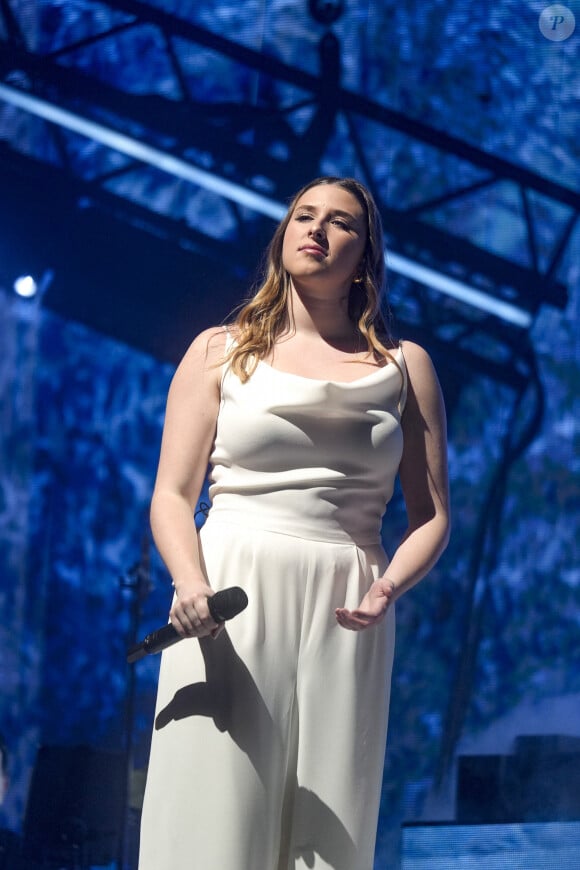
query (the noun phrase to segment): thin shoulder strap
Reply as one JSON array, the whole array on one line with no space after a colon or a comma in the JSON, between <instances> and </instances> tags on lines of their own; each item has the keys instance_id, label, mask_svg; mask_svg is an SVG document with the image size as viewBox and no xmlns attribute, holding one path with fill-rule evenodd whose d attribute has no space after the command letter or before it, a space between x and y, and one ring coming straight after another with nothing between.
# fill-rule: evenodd
<instances>
[{"instance_id":1,"label":"thin shoulder strap","mask_svg":"<svg viewBox=\"0 0 580 870\"><path fill-rule=\"evenodd\" d=\"M400 364L400 371L402 379L402 383L398 403L398 407L399 415L402 416L406 404L408 387L408 375L406 363L403 350L403 343L401 340L398 345Z\"/></svg>"},{"instance_id":2,"label":"thin shoulder strap","mask_svg":"<svg viewBox=\"0 0 580 870\"><path fill-rule=\"evenodd\" d=\"M229 352L235 343L235 339L230 331L229 326L225 325L223 327L226 335L225 350L226 355Z\"/></svg>"},{"instance_id":3,"label":"thin shoulder strap","mask_svg":"<svg viewBox=\"0 0 580 870\"><path fill-rule=\"evenodd\" d=\"M221 366L220 390L223 396L223 385L226 375L230 372L231 366L230 361L227 357L235 343L235 339L227 325L223 325L223 329L225 334L224 361Z\"/></svg>"}]
</instances>

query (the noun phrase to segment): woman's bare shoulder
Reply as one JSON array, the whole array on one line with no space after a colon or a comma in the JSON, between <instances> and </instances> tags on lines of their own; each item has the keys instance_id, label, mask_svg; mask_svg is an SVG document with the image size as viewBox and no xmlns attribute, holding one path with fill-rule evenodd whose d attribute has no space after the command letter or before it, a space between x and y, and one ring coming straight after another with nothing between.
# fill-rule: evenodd
<instances>
[{"instance_id":1,"label":"woman's bare shoulder","mask_svg":"<svg viewBox=\"0 0 580 870\"><path fill-rule=\"evenodd\" d=\"M224 357L226 350L227 331L221 326L212 326L200 332L192 341L182 359L180 366L185 364L186 366L193 365L198 366L201 364L203 368L207 368L219 364L220 360Z\"/></svg>"},{"instance_id":2,"label":"woman's bare shoulder","mask_svg":"<svg viewBox=\"0 0 580 870\"><path fill-rule=\"evenodd\" d=\"M198 383L202 380L218 385L221 377L221 365L225 357L227 333L223 327L217 326L208 328L202 331L194 338L181 360L172 379L172 388L174 392L179 389L182 384L188 390L194 380Z\"/></svg>"},{"instance_id":3,"label":"woman's bare shoulder","mask_svg":"<svg viewBox=\"0 0 580 870\"><path fill-rule=\"evenodd\" d=\"M402 340L400 345L408 372L411 379L413 375L420 376L431 373L434 374L434 367L431 357L424 347L412 341L406 340Z\"/></svg>"},{"instance_id":4,"label":"woman's bare shoulder","mask_svg":"<svg viewBox=\"0 0 580 870\"><path fill-rule=\"evenodd\" d=\"M412 341L406 340L401 340L400 344L406 363L412 365L425 365L431 363L431 358L427 351L420 345Z\"/></svg>"},{"instance_id":5,"label":"woman's bare shoulder","mask_svg":"<svg viewBox=\"0 0 580 870\"><path fill-rule=\"evenodd\" d=\"M405 340L400 343L404 358L411 391L417 398L438 396L440 392L440 386L433 362L428 352L420 345L414 342Z\"/></svg>"}]
</instances>

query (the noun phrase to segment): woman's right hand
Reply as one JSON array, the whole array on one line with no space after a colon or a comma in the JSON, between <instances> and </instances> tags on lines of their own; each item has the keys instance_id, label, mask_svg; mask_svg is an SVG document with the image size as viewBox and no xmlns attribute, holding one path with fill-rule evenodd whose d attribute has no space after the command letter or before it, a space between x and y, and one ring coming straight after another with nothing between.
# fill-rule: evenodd
<instances>
[{"instance_id":1,"label":"woman's right hand","mask_svg":"<svg viewBox=\"0 0 580 870\"><path fill-rule=\"evenodd\" d=\"M223 628L223 623L219 624L215 622L210 613L207 600L215 593L208 584L204 582L195 585L188 589L181 587L176 593L170 612L170 620L177 632L183 637L204 637L208 636L217 637Z\"/></svg>"}]
</instances>

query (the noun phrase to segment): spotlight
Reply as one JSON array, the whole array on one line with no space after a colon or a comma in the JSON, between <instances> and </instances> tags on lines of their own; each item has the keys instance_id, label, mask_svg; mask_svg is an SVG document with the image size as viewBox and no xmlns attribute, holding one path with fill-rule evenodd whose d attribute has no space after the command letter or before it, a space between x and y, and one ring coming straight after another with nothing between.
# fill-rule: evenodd
<instances>
[{"instance_id":1,"label":"spotlight","mask_svg":"<svg viewBox=\"0 0 580 870\"><path fill-rule=\"evenodd\" d=\"M21 275L15 279L13 286L15 292L20 296L24 298L31 298L36 295L38 288L36 280L30 275Z\"/></svg>"},{"instance_id":2,"label":"spotlight","mask_svg":"<svg viewBox=\"0 0 580 870\"><path fill-rule=\"evenodd\" d=\"M30 274L23 274L16 278L13 283L13 288L17 295L23 298L30 299L37 297L41 300L51 284L54 278L54 273L51 268L47 268L43 272L39 280L37 280Z\"/></svg>"},{"instance_id":3,"label":"spotlight","mask_svg":"<svg viewBox=\"0 0 580 870\"><path fill-rule=\"evenodd\" d=\"M309 11L314 20L321 24L328 26L335 23L342 15L345 8L345 4L344 0L308 0Z\"/></svg>"}]
</instances>

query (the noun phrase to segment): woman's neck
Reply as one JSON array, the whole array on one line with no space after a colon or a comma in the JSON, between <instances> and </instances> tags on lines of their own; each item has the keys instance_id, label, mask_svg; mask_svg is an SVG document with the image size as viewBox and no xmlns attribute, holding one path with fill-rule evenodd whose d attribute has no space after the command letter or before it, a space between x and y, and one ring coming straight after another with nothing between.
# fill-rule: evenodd
<instances>
[{"instance_id":1,"label":"woman's neck","mask_svg":"<svg viewBox=\"0 0 580 870\"><path fill-rule=\"evenodd\" d=\"M348 296L340 299L324 297L297 291L293 289L291 293L291 302L289 312L289 333L297 335L310 336L319 336L328 341L338 340L350 337L356 332L356 328L348 314Z\"/></svg>"}]
</instances>

